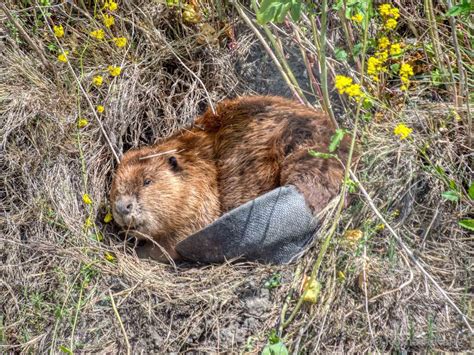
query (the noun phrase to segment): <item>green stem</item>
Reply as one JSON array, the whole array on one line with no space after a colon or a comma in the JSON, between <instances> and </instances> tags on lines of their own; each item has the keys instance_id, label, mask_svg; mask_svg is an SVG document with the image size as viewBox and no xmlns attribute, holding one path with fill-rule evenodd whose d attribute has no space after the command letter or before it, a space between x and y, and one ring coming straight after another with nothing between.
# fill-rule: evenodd
<instances>
[{"instance_id":1,"label":"green stem","mask_svg":"<svg viewBox=\"0 0 474 355\"><path fill-rule=\"evenodd\" d=\"M315 46L318 50L318 60L320 64L321 72L321 85L323 97L323 106L325 110L328 114L333 122L337 125L330 101L329 97L328 80L327 70L326 49L326 45L327 9L327 0L324 0L322 5L321 26L320 36L317 35L317 28L314 15L312 12L309 16L312 28L314 41L315 41Z\"/></svg>"},{"instance_id":2,"label":"green stem","mask_svg":"<svg viewBox=\"0 0 474 355\"><path fill-rule=\"evenodd\" d=\"M311 284L317 277L323 259L329 246L338 224L340 215L341 215L344 204L344 198L347 188L345 181L347 181L350 175L350 167L353 155L357 133L360 114L362 106L362 100L360 100L357 106L353 132L347 161L345 167L344 182L341 191L341 196L338 203L336 213L331 226L318 254L317 260L314 265L308 282ZM368 38L368 16L366 16L364 21L366 22L364 31L362 55L361 68L361 86L364 86L364 72ZM294 319L298 313L302 305L308 289L306 289L300 297L294 309L288 318L281 326L282 329L286 328ZM367 6L371 6L371 2L369 2Z\"/></svg>"}]
</instances>

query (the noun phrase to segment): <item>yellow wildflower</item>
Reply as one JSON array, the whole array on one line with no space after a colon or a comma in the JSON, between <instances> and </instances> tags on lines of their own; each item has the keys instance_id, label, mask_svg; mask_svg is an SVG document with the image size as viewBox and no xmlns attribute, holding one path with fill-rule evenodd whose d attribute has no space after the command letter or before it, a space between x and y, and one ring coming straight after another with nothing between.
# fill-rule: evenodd
<instances>
[{"instance_id":1,"label":"yellow wildflower","mask_svg":"<svg viewBox=\"0 0 474 355\"><path fill-rule=\"evenodd\" d=\"M119 76L121 72L121 67L113 65L109 65L111 66L108 66L108 70L110 75L114 77Z\"/></svg>"},{"instance_id":2,"label":"yellow wildflower","mask_svg":"<svg viewBox=\"0 0 474 355\"><path fill-rule=\"evenodd\" d=\"M405 139L412 133L413 129L406 126L407 125L402 124L398 124L394 129L393 133L396 135L398 135L401 140Z\"/></svg>"},{"instance_id":3,"label":"yellow wildflower","mask_svg":"<svg viewBox=\"0 0 474 355\"><path fill-rule=\"evenodd\" d=\"M108 212L105 216L103 221L106 223L108 223L112 221L113 220L113 216L111 212Z\"/></svg>"},{"instance_id":4,"label":"yellow wildflower","mask_svg":"<svg viewBox=\"0 0 474 355\"><path fill-rule=\"evenodd\" d=\"M56 26L58 25L54 25L53 27L54 33L57 38L60 38L64 36L64 30L62 25Z\"/></svg>"},{"instance_id":5,"label":"yellow wildflower","mask_svg":"<svg viewBox=\"0 0 474 355\"><path fill-rule=\"evenodd\" d=\"M380 51L375 54L381 63L381 64L385 62L386 60L387 62L388 56L388 51L384 50L386 51Z\"/></svg>"},{"instance_id":6,"label":"yellow wildflower","mask_svg":"<svg viewBox=\"0 0 474 355\"><path fill-rule=\"evenodd\" d=\"M57 60L64 63L68 62L68 60L67 56L69 53L69 51L63 51L62 53L58 55L57 59L59 59Z\"/></svg>"},{"instance_id":7,"label":"yellow wildflower","mask_svg":"<svg viewBox=\"0 0 474 355\"><path fill-rule=\"evenodd\" d=\"M114 25L115 21L113 16L108 14L103 14L103 21L104 25L108 28Z\"/></svg>"},{"instance_id":8,"label":"yellow wildflower","mask_svg":"<svg viewBox=\"0 0 474 355\"><path fill-rule=\"evenodd\" d=\"M359 84L352 84L345 89L345 93L350 97L354 97L356 99L360 98L363 94L361 90L361 88Z\"/></svg>"},{"instance_id":9,"label":"yellow wildflower","mask_svg":"<svg viewBox=\"0 0 474 355\"><path fill-rule=\"evenodd\" d=\"M83 128L88 125L88 123L87 119L81 118L78 120L77 127L81 129L82 128Z\"/></svg>"},{"instance_id":10,"label":"yellow wildflower","mask_svg":"<svg viewBox=\"0 0 474 355\"><path fill-rule=\"evenodd\" d=\"M96 86L101 86L103 82L103 77L100 75L98 75L93 78L92 83Z\"/></svg>"},{"instance_id":11,"label":"yellow wildflower","mask_svg":"<svg viewBox=\"0 0 474 355\"><path fill-rule=\"evenodd\" d=\"M389 18L385 23L384 27L389 30L391 30L395 29L397 25L397 21L395 19L391 18Z\"/></svg>"},{"instance_id":12,"label":"yellow wildflower","mask_svg":"<svg viewBox=\"0 0 474 355\"><path fill-rule=\"evenodd\" d=\"M403 84L400 89L404 91L408 90L408 86L410 81L409 78L414 75L413 67L409 64L405 63L403 63L400 68L399 74L401 80Z\"/></svg>"},{"instance_id":13,"label":"yellow wildflower","mask_svg":"<svg viewBox=\"0 0 474 355\"><path fill-rule=\"evenodd\" d=\"M339 92L339 94L343 94L344 93L346 88L352 84L352 79L348 77L341 75L336 75L335 80L335 86L336 88Z\"/></svg>"},{"instance_id":14,"label":"yellow wildflower","mask_svg":"<svg viewBox=\"0 0 474 355\"><path fill-rule=\"evenodd\" d=\"M399 9L395 7L392 7L391 11L390 9L390 16L394 18L394 19L398 19L400 17L399 10Z\"/></svg>"},{"instance_id":15,"label":"yellow wildflower","mask_svg":"<svg viewBox=\"0 0 474 355\"><path fill-rule=\"evenodd\" d=\"M398 19L400 15L399 14L399 9L395 7L390 4L381 4L379 7L379 11L381 16L386 17L386 18L391 17L395 19Z\"/></svg>"},{"instance_id":16,"label":"yellow wildflower","mask_svg":"<svg viewBox=\"0 0 474 355\"><path fill-rule=\"evenodd\" d=\"M321 283L314 279L311 282L311 278L309 278L305 280L304 285L304 293L303 300L306 302L312 303L316 303L321 289Z\"/></svg>"},{"instance_id":17,"label":"yellow wildflower","mask_svg":"<svg viewBox=\"0 0 474 355\"><path fill-rule=\"evenodd\" d=\"M117 38L113 38L113 40L116 46L120 48L124 47L126 45L127 41L128 40L124 37L115 37Z\"/></svg>"},{"instance_id":18,"label":"yellow wildflower","mask_svg":"<svg viewBox=\"0 0 474 355\"><path fill-rule=\"evenodd\" d=\"M189 4L185 4L183 8L182 16L184 21L188 23L196 24L197 23L201 20L201 17L193 5Z\"/></svg>"},{"instance_id":19,"label":"yellow wildflower","mask_svg":"<svg viewBox=\"0 0 474 355\"><path fill-rule=\"evenodd\" d=\"M104 106L100 105L99 104L96 108L98 113L103 113L105 109Z\"/></svg>"},{"instance_id":20,"label":"yellow wildflower","mask_svg":"<svg viewBox=\"0 0 474 355\"><path fill-rule=\"evenodd\" d=\"M99 40L100 40L104 39L105 35L105 33L103 29L99 29L97 30L91 31L89 34L90 36L95 38Z\"/></svg>"},{"instance_id":21,"label":"yellow wildflower","mask_svg":"<svg viewBox=\"0 0 474 355\"><path fill-rule=\"evenodd\" d=\"M410 64L406 63L403 63L400 68L400 73L399 71L400 76L404 76L406 77L413 76L414 74L413 68Z\"/></svg>"},{"instance_id":22,"label":"yellow wildflower","mask_svg":"<svg viewBox=\"0 0 474 355\"><path fill-rule=\"evenodd\" d=\"M398 55L402 53L402 51L400 43L395 43L390 46L390 53L393 57L394 56Z\"/></svg>"},{"instance_id":23,"label":"yellow wildflower","mask_svg":"<svg viewBox=\"0 0 474 355\"><path fill-rule=\"evenodd\" d=\"M381 50L383 50L387 48L390 44L390 42L389 40L385 35L378 40L378 48Z\"/></svg>"},{"instance_id":24,"label":"yellow wildflower","mask_svg":"<svg viewBox=\"0 0 474 355\"><path fill-rule=\"evenodd\" d=\"M116 257L112 254L108 252L105 252L104 255L104 257L107 261L112 262L116 261Z\"/></svg>"},{"instance_id":25,"label":"yellow wildflower","mask_svg":"<svg viewBox=\"0 0 474 355\"><path fill-rule=\"evenodd\" d=\"M390 16L391 11L392 7L391 4L381 4L379 7L379 11L382 16Z\"/></svg>"},{"instance_id":26,"label":"yellow wildflower","mask_svg":"<svg viewBox=\"0 0 474 355\"><path fill-rule=\"evenodd\" d=\"M83 229L88 229L93 226L93 222L91 218L89 216L85 221L83 227L85 228Z\"/></svg>"},{"instance_id":27,"label":"yellow wildflower","mask_svg":"<svg viewBox=\"0 0 474 355\"><path fill-rule=\"evenodd\" d=\"M117 10L118 6L119 5L115 2L111 0L110 1L106 1L104 5L104 9L109 9L107 10L113 11Z\"/></svg>"},{"instance_id":28,"label":"yellow wildflower","mask_svg":"<svg viewBox=\"0 0 474 355\"><path fill-rule=\"evenodd\" d=\"M363 236L364 235L362 231L359 229L355 229L351 230L347 230L344 234L343 236L347 244L348 244L353 247L356 246Z\"/></svg>"},{"instance_id":29,"label":"yellow wildflower","mask_svg":"<svg viewBox=\"0 0 474 355\"><path fill-rule=\"evenodd\" d=\"M368 58L367 71L368 75L370 75L374 81L378 81L378 75L382 70L382 64L383 64L381 60L374 56L372 56Z\"/></svg>"},{"instance_id":30,"label":"yellow wildflower","mask_svg":"<svg viewBox=\"0 0 474 355\"><path fill-rule=\"evenodd\" d=\"M88 194L83 194L82 197L83 202L88 205L91 205L92 204L92 200Z\"/></svg>"},{"instance_id":31,"label":"yellow wildflower","mask_svg":"<svg viewBox=\"0 0 474 355\"><path fill-rule=\"evenodd\" d=\"M357 13L357 14L351 17L351 21L352 20L357 23L362 23L362 22L364 18L364 17L361 13Z\"/></svg>"}]
</instances>

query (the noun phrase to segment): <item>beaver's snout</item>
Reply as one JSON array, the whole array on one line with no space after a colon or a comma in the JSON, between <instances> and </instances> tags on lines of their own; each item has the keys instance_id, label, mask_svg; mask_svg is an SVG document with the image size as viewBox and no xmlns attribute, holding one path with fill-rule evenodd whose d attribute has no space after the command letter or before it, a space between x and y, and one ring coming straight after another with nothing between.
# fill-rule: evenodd
<instances>
[{"instance_id":1,"label":"beaver's snout","mask_svg":"<svg viewBox=\"0 0 474 355\"><path fill-rule=\"evenodd\" d=\"M117 200L115 204L115 208L118 213L123 217L125 217L131 214L134 210L136 204L136 200L134 197L130 196L122 196L117 199Z\"/></svg>"}]
</instances>

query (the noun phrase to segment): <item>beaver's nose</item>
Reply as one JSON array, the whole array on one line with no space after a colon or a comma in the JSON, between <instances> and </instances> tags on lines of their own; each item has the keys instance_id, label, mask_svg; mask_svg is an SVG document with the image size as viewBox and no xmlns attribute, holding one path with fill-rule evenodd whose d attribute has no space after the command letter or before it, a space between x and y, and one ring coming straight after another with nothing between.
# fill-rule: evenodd
<instances>
[{"instance_id":1,"label":"beaver's nose","mask_svg":"<svg viewBox=\"0 0 474 355\"><path fill-rule=\"evenodd\" d=\"M133 199L129 197L122 197L116 201L116 207L115 205L117 212L118 212L124 216L125 216L131 213L133 209Z\"/></svg>"}]
</instances>

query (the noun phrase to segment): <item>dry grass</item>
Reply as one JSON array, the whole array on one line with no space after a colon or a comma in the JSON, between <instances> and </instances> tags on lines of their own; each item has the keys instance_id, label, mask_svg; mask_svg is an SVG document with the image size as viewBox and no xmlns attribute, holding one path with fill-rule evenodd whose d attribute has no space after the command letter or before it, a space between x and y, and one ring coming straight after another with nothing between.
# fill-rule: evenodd
<instances>
[{"instance_id":1,"label":"dry grass","mask_svg":"<svg viewBox=\"0 0 474 355\"><path fill-rule=\"evenodd\" d=\"M281 310L290 291L289 308L291 312L300 291L301 275L309 273L321 244L319 238L296 265L279 266L239 263L209 266L183 265L177 267L136 259L118 235L114 227L104 222L110 178L116 162L89 108L66 64L60 64L46 46L55 40L47 30L38 7L10 1L7 6L54 70L45 67L34 50L0 11L0 166L1 228L0 347L6 352L78 351L126 352L128 340L133 352L181 352L195 350L210 352L261 351L271 329L278 329ZM68 24L66 37L61 42L71 50L71 63L92 103L106 108L99 118L117 152L152 142L191 122L211 100L214 104L222 98L246 94L259 87L258 75L253 83L240 82L236 66L246 62L254 38L239 24L235 51L230 49L223 33L219 44L200 44L197 27L183 25L178 11L146 0L121 2L114 30L115 35L126 33L131 46L120 50L109 44L97 45L86 35L95 25L91 6L84 9L62 3L49 9L53 22ZM440 164L449 178L465 188L472 178L472 152L468 139L466 106L454 107L443 91L429 83L420 83L407 102L397 102L360 128L362 159L357 175L380 211L429 272L437 280L465 315L472 318L472 237L458 226L457 221L472 211L472 202L457 204L440 198L446 187L432 167ZM377 351L424 350L465 351L470 349L470 333L462 319L414 265L380 223L362 195L357 191L350 207L345 210L318 276L324 285L318 304L304 306L282 335L291 351ZM97 90L89 84L94 75L106 72L107 65L123 63L123 74ZM414 129L413 142L402 144L391 133L400 117ZM342 237L347 229L361 229L365 236L353 247ZM276 272L282 273L282 286L269 290L263 284ZM77 127L78 117L86 117L90 124L80 131ZM95 203L85 207L80 195L87 192ZM417 28L423 28L416 11L408 12ZM425 157L414 146L429 143ZM88 216L95 220L93 228L83 227ZM268 86L283 86L275 70L275 81ZM346 114L339 122L351 125L351 116ZM105 258L106 251L115 257L111 262ZM235 15L230 22L240 22Z\"/></svg>"}]
</instances>

